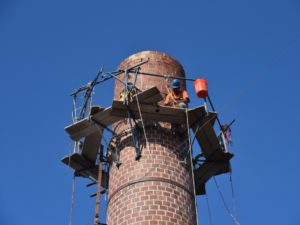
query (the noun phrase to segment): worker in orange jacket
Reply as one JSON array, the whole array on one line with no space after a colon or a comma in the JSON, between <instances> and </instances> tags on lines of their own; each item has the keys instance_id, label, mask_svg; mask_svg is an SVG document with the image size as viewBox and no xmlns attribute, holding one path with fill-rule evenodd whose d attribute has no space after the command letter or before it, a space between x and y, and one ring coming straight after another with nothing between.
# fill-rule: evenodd
<instances>
[{"instance_id":1,"label":"worker in orange jacket","mask_svg":"<svg viewBox=\"0 0 300 225\"><path fill-rule=\"evenodd\" d=\"M178 79L174 79L172 82L172 92L167 95L164 102L164 105L178 108L187 108L190 101L188 94L186 90L181 90L180 86L180 82Z\"/></svg>"}]
</instances>

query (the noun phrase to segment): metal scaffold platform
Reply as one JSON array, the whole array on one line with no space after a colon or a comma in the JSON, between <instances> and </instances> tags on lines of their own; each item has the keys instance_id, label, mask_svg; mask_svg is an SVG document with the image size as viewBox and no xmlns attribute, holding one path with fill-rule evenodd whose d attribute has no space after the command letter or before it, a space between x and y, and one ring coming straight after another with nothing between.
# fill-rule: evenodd
<instances>
[{"instance_id":1,"label":"metal scaffold platform","mask_svg":"<svg viewBox=\"0 0 300 225\"><path fill-rule=\"evenodd\" d=\"M95 106L91 108L91 114L87 117L66 127L65 130L69 134L71 139L78 143L83 140L80 148L82 152L74 152L72 155L66 156L61 161L76 171L74 175L85 177L97 182L98 176L98 165L96 165L104 129L109 129L108 126L125 118L129 118L128 113L128 108L135 119L142 119L148 121L166 122L180 124L187 124L187 116L189 126L193 131L196 139L201 148L201 153L193 159L195 163L201 156L203 159L201 165L194 169L194 177L196 193L198 195L205 194L205 183L212 177L221 174L230 172L230 159L234 156L226 148L220 137L214 130L214 124L217 118L217 112L208 112L206 106L199 106L195 108L189 109L174 108L160 105L159 102L164 99L160 92L155 86L149 89L132 96L132 100L126 106L123 101L114 100L111 106L106 108ZM102 188L107 189L109 177L107 172L103 171L101 181Z\"/></svg>"}]
</instances>

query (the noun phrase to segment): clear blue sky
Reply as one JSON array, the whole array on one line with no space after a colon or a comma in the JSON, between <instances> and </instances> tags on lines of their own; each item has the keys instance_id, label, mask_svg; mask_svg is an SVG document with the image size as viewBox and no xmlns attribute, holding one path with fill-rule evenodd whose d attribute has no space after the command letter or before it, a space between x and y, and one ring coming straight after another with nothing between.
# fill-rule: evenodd
<instances>
[{"instance_id":1,"label":"clear blue sky","mask_svg":"<svg viewBox=\"0 0 300 225\"><path fill-rule=\"evenodd\" d=\"M299 207L300 193L299 164L300 152L299 143L300 107L299 103L300 41L300 0L203 1L155 0L149 1L55 0L49 1L27 0L0 0L0 59L1 137L0 148L1 154L0 225L68 225L71 199L72 172L59 159L72 150L72 143L63 128L71 122L71 91L92 79L102 64L107 71L114 70L123 59L132 54L144 50L158 50L167 52L179 60L185 68L187 75L192 78L203 76L208 80L210 93L222 121L227 122L234 118L233 135L234 146L230 149L236 154L233 160L233 175L237 205L237 213L242 225L300 225ZM76 186L73 225L88 225L93 218L95 200L88 197L96 188L86 188L84 179L77 179ZM226 212L213 182L209 182L207 188L214 225L229 225L234 224ZM112 83L108 82L96 91L95 103L109 106L112 96ZM199 210L199 225L209 225L205 198L201 196L198 200ZM217 178L230 206L229 176L225 175ZM195 95L191 83L187 86L194 106L202 103Z\"/></svg>"}]
</instances>

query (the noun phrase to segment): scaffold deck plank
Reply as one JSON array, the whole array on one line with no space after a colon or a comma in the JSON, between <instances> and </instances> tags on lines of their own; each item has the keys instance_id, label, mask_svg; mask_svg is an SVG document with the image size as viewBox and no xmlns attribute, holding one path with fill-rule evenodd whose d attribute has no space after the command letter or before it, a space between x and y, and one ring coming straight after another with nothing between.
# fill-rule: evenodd
<instances>
[{"instance_id":1,"label":"scaffold deck plank","mask_svg":"<svg viewBox=\"0 0 300 225\"><path fill-rule=\"evenodd\" d=\"M112 124L120 120L125 117L118 117L114 116L111 114L112 108L110 107L104 109L98 106L93 106L91 112L92 112L90 118L86 118L74 124L70 125L65 128L66 131L74 141L78 141L80 138L88 136L96 132L97 132L97 128L92 120L95 120L104 126L107 126ZM156 103L161 100L163 99L163 98L157 87L153 87L149 89L138 94L137 94L139 101L139 102L150 103ZM133 102L137 101L134 97ZM137 103L132 103L135 104Z\"/></svg>"},{"instance_id":2,"label":"scaffold deck plank","mask_svg":"<svg viewBox=\"0 0 300 225\"><path fill-rule=\"evenodd\" d=\"M215 122L217 117L217 113L215 112L209 112L207 113L204 106L199 106L195 108L193 108L188 110L188 114L190 127L193 127L195 124L200 123L204 123L208 121L213 126Z\"/></svg>"},{"instance_id":3,"label":"scaffold deck plank","mask_svg":"<svg viewBox=\"0 0 300 225\"><path fill-rule=\"evenodd\" d=\"M98 131L96 126L92 120L90 119L93 119L99 122L104 126L107 126L122 119L123 118L116 117L111 115L111 107L109 107L101 111L96 113L89 118L86 118L74 124L70 125L65 128L66 131L70 136L72 140L77 141L81 138L84 137L88 136Z\"/></svg>"},{"instance_id":4,"label":"scaffold deck plank","mask_svg":"<svg viewBox=\"0 0 300 225\"><path fill-rule=\"evenodd\" d=\"M230 172L230 166L229 162L220 163L218 162L204 162L199 168L194 171L194 175L196 192L197 195L201 195L205 194L205 184L211 177L222 174Z\"/></svg>"},{"instance_id":5,"label":"scaffold deck plank","mask_svg":"<svg viewBox=\"0 0 300 225\"><path fill-rule=\"evenodd\" d=\"M85 137L82 150L82 155L92 162L95 162L97 158L98 154L98 150L100 146L102 137L102 133L104 129L104 128L101 127L100 130L98 130L90 135L86 137Z\"/></svg>"},{"instance_id":6,"label":"scaffold deck plank","mask_svg":"<svg viewBox=\"0 0 300 225\"><path fill-rule=\"evenodd\" d=\"M150 120L166 122L177 123L186 123L185 113L185 109L174 108L163 106L158 105L146 104L141 103L140 106L141 113L144 120ZM114 100L112 104L112 115L117 116L124 117L128 117L127 113L126 108L122 101L118 101ZM134 118L139 119L140 117L138 106L135 102L131 102L128 106L134 117Z\"/></svg>"},{"instance_id":7,"label":"scaffold deck plank","mask_svg":"<svg viewBox=\"0 0 300 225\"><path fill-rule=\"evenodd\" d=\"M67 165L68 166L75 170L76 174L80 176L87 177L91 176L92 177L95 179L97 179L97 173L98 169L97 168L94 164L78 153L74 153L69 156L65 156L61 161Z\"/></svg>"},{"instance_id":8,"label":"scaffold deck plank","mask_svg":"<svg viewBox=\"0 0 300 225\"><path fill-rule=\"evenodd\" d=\"M73 153L73 154L69 156L65 156L61 161L74 170L75 170L75 175L87 178L92 178L92 180L97 181L98 179L98 165L96 165L90 162L84 157L78 153ZM109 174L106 171L102 170L102 174L101 185L104 189L108 189L109 178Z\"/></svg>"},{"instance_id":9,"label":"scaffold deck plank","mask_svg":"<svg viewBox=\"0 0 300 225\"><path fill-rule=\"evenodd\" d=\"M154 86L154 87L148 89L136 95L137 96L140 103L156 103L162 100L163 98L162 94L160 92L157 87ZM136 98L134 95L133 97L133 102L137 101L136 100Z\"/></svg>"},{"instance_id":10,"label":"scaffold deck plank","mask_svg":"<svg viewBox=\"0 0 300 225\"><path fill-rule=\"evenodd\" d=\"M196 133L196 138L206 159L210 161L226 162L227 161L234 155L228 152L224 152L222 148L219 140L214 130L213 126L209 121L209 117L206 117L204 120L192 126L193 131L196 132ZM200 126L201 130L200 128L197 133L197 126Z\"/></svg>"}]
</instances>

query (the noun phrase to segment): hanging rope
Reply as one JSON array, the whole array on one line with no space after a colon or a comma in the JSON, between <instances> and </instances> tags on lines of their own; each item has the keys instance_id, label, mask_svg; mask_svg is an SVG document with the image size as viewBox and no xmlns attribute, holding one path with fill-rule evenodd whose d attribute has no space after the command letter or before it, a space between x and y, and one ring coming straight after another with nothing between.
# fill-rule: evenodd
<instances>
[{"instance_id":1,"label":"hanging rope","mask_svg":"<svg viewBox=\"0 0 300 225\"><path fill-rule=\"evenodd\" d=\"M69 225L72 225L72 217L74 205L74 201L75 187L75 174L73 175L72 184L72 188L71 201L70 216L69 221Z\"/></svg>"},{"instance_id":2,"label":"hanging rope","mask_svg":"<svg viewBox=\"0 0 300 225\"><path fill-rule=\"evenodd\" d=\"M146 133L144 124L142 115L139 102L137 95L134 96L136 96L137 104L139 112L139 113L141 120L143 131L145 137L146 145L146 146L150 152L151 154L151 148L150 150L148 139Z\"/></svg>"},{"instance_id":3,"label":"hanging rope","mask_svg":"<svg viewBox=\"0 0 300 225\"><path fill-rule=\"evenodd\" d=\"M210 225L213 225L212 218L211 209L209 203L207 192L205 194L207 206L208 210L209 218Z\"/></svg>"},{"instance_id":4,"label":"hanging rope","mask_svg":"<svg viewBox=\"0 0 300 225\"><path fill-rule=\"evenodd\" d=\"M195 132L194 131L194 136L191 142L191 146L193 146L194 142L195 141L197 132L203 128L206 124L210 122L215 118L216 118L217 115L215 115L213 116L203 124L199 127L198 126ZM182 147L183 145L184 147L185 141L181 143L177 148L178 149Z\"/></svg>"},{"instance_id":5,"label":"hanging rope","mask_svg":"<svg viewBox=\"0 0 300 225\"><path fill-rule=\"evenodd\" d=\"M108 146L108 142L105 137L104 134L104 133L101 129L99 125L96 123L94 123L94 124L102 137L104 141L106 146Z\"/></svg>"},{"instance_id":6,"label":"hanging rope","mask_svg":"<svg viewBox=\"0 0 300 225\"><path fill-rule=\"evenodd\" d=\"M235 195L233 182L232 177L232 172L231 163L230 165L230 179L231 193L232 197L233 211L235 217L237 218L237 213L236 200Z\"/></svg>"},{"instance_id":7,"label":"hanging rope","mask_svg":"<svg viewBox=\"0 0 300 225\"><path fill-rule=\"evenodd\" d=\"M189 119L188 116L188 110L186 107L186 116L187 128L188 138L189 148L190 162L192 174L193 191L194 195L195 208L196 216L196 224L198 225L198 214L197 199L195 187L194 172L193 160L192 155L192 149L190 137Z\"/></svg>"},{"instance_id":8,"label":"hanging rope","mask_svg":"<svg viewBox=\"0 0 300 225\"><path fill-rule=\"evenodd\" d=\"M227 204L223 195L219 186L215 177L213 177L215 184L219 193L224 206L226 210L230 216L233 220L233 221L236 225L240 225L239 221L237 219L230 210Z\"/></svg>"}]
</instances>

